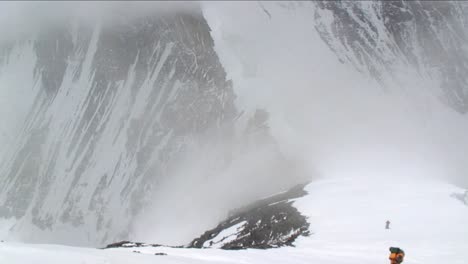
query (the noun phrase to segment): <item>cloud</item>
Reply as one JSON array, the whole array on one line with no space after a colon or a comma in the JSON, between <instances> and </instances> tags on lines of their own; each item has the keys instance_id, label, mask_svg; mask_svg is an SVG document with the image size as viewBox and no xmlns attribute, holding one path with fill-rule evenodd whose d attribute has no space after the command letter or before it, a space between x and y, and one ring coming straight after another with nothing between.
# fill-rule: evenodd
<instances>
[{"instance_id":1,"label":"cloud","mask_svg":"<svg viewBox=\"0 0 468 264\"><path fill-rule=\"evenodd\" d=\"M82 20L81 22L95 23L98 21L105 21L112 22L113 19L126 18L135 18L140 16L153 15L159 15L184 12L195 13L200 12L199 3L192 1L185 1L169 2L163 1L157 2L143 1L50 1L6 1L0 3L0 41L10 40L19 38L30 37L40 30L44 28L68 22L74 19Z\"/></svg>"},{"instance_id":2,"label":"cloud","mask_svg":"<svg viewBox=\"0 0 468 264\"><path fill-rule=\"evenodd\" d=\"M303 157L324 176L364 176L384 179L425 178L436 178L468 186L468 167L464 152L468 145L468 124L466 117L443 104L438 97L441 91L437 81L422 77L413 67L394 65L399 80L389 84L387 91L378 83L358 72L348 63L341 63L315 31L314 4L306 3L300 8L287 9L274 2L263 3L272 17L266 15L256 2L230 2L204 3L204 13L212 29L217 51L229 76L233 81L239 105L246 108L265 107L271 114L271 131L284 152L296 157ZM321 22L330 23L323 16Z\"/></svg>"}]
</instances>

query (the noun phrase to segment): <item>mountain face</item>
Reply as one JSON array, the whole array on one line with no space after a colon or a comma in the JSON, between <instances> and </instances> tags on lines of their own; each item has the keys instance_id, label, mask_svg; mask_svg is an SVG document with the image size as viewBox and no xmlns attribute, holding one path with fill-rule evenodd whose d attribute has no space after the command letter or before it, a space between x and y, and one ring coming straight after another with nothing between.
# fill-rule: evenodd
<instances>
[{"instance_id":1,"label":"mountain face","mask_svg":"<svg viewBox=\"0 0 468 264\"><path fill-rule=\"evenodd\" d=\"M166 211L150 220L160 231L168 228L164 224L186 215L185 224L192 224L195 217L213 218L197 209L227 206L215 202L234 189L248 189L253 193L267 185L293 183L291 169L296 165L277 162L285 159L275 141L269 134L268 113L258 110L246 125L245 136L235 136L240 114L234 105L236 96L224 68L234 77L236 73L220 62L223 43L213 41L212 34L234 46L233 58L240 60L242 84L252 91L258 85L265 86L267 102L274 85L280 86L285 103L289 97L300 97L302 105L289 102L284 108L295 108L284 119L300 119L306 140L315 140L310 134L321 127L307 126L322 113L306 115L305 107L321 101L337 104L333 92L318 98L307 98L306 90L319 90L318 86L336 88L328 75L315 81L323 73L318 68L338 65L337 59L367 77L375 79L384 88L405 82L408 74L425 83L416 87L414 93L421 95L434 91L442 101L461 114L468 112L468 91L467 3L459 2L395 1L368 2L364 1L312 1L314 2L249 3L258 9L248 8L243 22L237 18L218 27L235 32L214 34L201 11L191 12L174 12L130 18L123 17L94 24L72 19L46 27L25 38L0 42L0 103L14 108L3 107L3 145L0 167L0 218L13 219L12 232L25 241L101 245L129 238L134 218L154 201L165 201L163 207L174 214L158 223ZM268 247L287 245L296 235L305 234L308 224L287 199L279 199L277 204L266 204L240 211L194 241L192 247L217 246L225 248ZM194 146L228 145L220 151L205 151L212 155L203 162L214 168L208 176L203 167L193 179L190 169L197 170L205 153L192 153ZM164 184L176 170L186 167L180 162L188 157L194 164L180 173L186 189L176 191ZM255 197L236 193L229 198L237 205ZM295 140L308 147L299 134L286 133L288 140ZM313 61L323 47L333 55ZM198 187L198 197L177 197ZM235 228L228 244L222 231ZM172 208L185 202L192 207L189 213L184 207ZM236 30L237 24L248 24L248 30ZM324 109L325 123L329 123L329 109ZM280 38L281 33L291 33L294 38ZM195 200L202 200L200 208L192 206ZM303 90L292 90L302 85L302 78L306 84ZM248 23L253 15L259 23ZM218 188L217 182L224 182L224 189ZM300 50L305 45L310 45L309 50ZM305 64L295 62L305 57Z\"/></svg>"},{"instance_id":2,"label":"mountain face","mask_svg":"<svg viewBox=\"0 0 468 264\"><path fill-rule=\"evenodd\" d=\"M13 71L15 63L26 57L28 62L21 72L30 75L32 79L28 94L31 104L25 106L27 113L1 165L0 185L0 217L17 219L17 223L13 228L27 240L41 241L40 234L53 234L56 243L72 235L78 244L101 244L127 236L129 221L142 207L149 198L147 194L156 189L158 184L176 163L186 147L200 135L209 130L215 133L229 134L231 124L236 112L233 102L236 97L214 50L209 27L200 12L194 13L179 13L119 20L92 26L75 21L45 28L29 39L4 43L0 50L0 75Z\"/></svg>"},{"instance_id":3,"label":"mountain face","mask_svg":"<svg viewBox=\"0 0 468 264\"><path fill-rule=\"evenodd\" d=\"M441 99L457 111L464 114L468 111L468 58L468 33L466 29L468 24L468 5L461 1L377 1L373 2L359 1L319 1L314 3L317 7L314 14L315 28L322 38L335 53L342 62L351 63L359 71L373 77L384 86L398 78L399 70L410 67L415 69L414 74L427 78L439 88Z\"/></svg>"}]
</instances>

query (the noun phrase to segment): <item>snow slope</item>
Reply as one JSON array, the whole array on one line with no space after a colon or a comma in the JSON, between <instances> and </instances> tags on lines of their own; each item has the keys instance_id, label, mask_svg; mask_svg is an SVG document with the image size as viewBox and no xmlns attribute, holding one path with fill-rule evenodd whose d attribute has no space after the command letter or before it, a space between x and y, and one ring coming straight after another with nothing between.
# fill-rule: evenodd
<instances>
[{"instance_id":1,"label":"snow slope","mask_svg":"<svg viewBox=\"0 0 468 264\"><path fill-rule=\"evenodd\" d=\"M408 254L404 263L413 264L422 263L427 264L438 263L465 264L468 257L468 207L450 195L463 191L459 188L439 182L400 179L384 181L374 178L354 176L349 178L337 177L317 180L307 186L308 195L295 201L295 206L310 218L312 236L302 237L296 241L296 247L286 247L278 249L229 251L217 249L188 249L159 247L110 249L106 250L65 247L59 246L0 243L0 263L35 263L39 260L44 263L153 263L157 261L164 263L279 263L363 264L387 263L388 246L401 246ZM385 230L384 226L387 219L391 221L391 230ZM155 256L154 253L167 253L163 256Z\"/></svg>"},{"instance_id":2,"label":"snow slope","mask_svg":"<svg viewBox=\"0 0 468 264\"><path fill-rule=\"evenodd\" d=\"M308 212L313 235L309 238L298 242L299 247L307 250L311 257L316 254L327 259L326 263L386 263L382 257L387 255L389 246L400 246L408 253L405 263L465 263L468 258L468 208L450 195L462 191L456 187L440 182L424 180L407 180L396 178L383 180L379 178L370 179L354 176L347 178L337 178L318 181L308 186L307 191L311 194L305 199L299 201L295 204L301 211ZM391 230L385 230L384 226L387 219L391 221Z\"/></svg>"}]
</instances>

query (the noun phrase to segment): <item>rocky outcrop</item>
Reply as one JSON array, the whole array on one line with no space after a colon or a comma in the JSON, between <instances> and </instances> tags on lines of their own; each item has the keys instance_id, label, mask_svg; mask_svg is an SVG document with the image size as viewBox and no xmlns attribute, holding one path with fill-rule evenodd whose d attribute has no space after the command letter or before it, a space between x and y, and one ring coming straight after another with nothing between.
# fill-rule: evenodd
<instances>
[{"instance_id":1,"label":"rocky outcrop","mask_svg":"<svg viewBox=\"0 0 468 264\"><path fill-rule=\"evenodd\" d=\"M306 236L309 235L309 224L306 219L292 204L294 199L301 197L307 194L304 190L304 185L299 185L286 192L258 201L250 205L232 211L228 219L222 222L215 228L206 232L201 236L190 243L189 247L198 248L207 248L214 247L224 249L241 249L254 248L261 249L274 248L284 246L292 246L296 238L302 235Z\"/></svg>"},{"instance_id":2,"label":"rocky outcrop","mask_svg":"<svg viewBox=\"0 0 468 264\"><path fill-rule=\"evenodd\" d=\"M299 212L293 205L295 199L305 196L308 193L304 190L305 184L301 184L279 194L259 200L244 207L236 209L231 211L227 219L223 221L215 228L207 231L199 237L195 239L186 246L166 246L159 244L152 244L139 242L123 241L110 244L102 249L121 248L137 248L160 247L183 248L218 248L228 250L246 249L249 248L264 249L275 248L285 246L294 246L294 241L300 236L310 236L309 225L306 217Z\"/></svg>"}]
</instances>

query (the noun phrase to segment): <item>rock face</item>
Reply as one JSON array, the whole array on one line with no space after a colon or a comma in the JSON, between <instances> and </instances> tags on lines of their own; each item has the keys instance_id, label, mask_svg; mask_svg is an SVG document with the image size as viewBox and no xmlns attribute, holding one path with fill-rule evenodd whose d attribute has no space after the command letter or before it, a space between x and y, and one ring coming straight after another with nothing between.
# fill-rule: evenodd
<instances>
[{"instance_id":1,"label":"rock face","mask_svg":"<svg viewBox=\"0 0 468 264\"><path fill-rule=\"evenodd\" d=\"M305 185L300 185L295 187L288 191L256 202L248 206L232 211L229 218L221 223L215 228L206 232L201 236L190 243L189 247L198 248L207 248L214 247L224 249L244 249L251 248L264 249L285 246L291 246L296 238L302 235L309 235L309 224L306 219L296 208L292 206L292 200L303 196L307 194L303 189Z\"/></svg>"},{"instance_id":2,"label":"rock face","mask_svg":"<svg viewBox=\"0 0 468 264\"><path fill-rule=\"evenodd\" d=\"M26 240L35 241L37 234L43 234L39 240L69 243L68 237L73 236L76 244L100 244L126 238L130 219L138 213L148 198L148 193L155 190L158 184L177 162L178 158L195 138L209 130L215 133L229 134L233 119L237 114L233 102L236 97L214 50L209 27L200 12L172 14L126 19L91 26L76 21L46 28L30 39L3 44L0 50L0 78L21 68L20 76L30 76L31 85L24 99L27 112L8 151L0 167L0 217L18 219L15 228Z\"/></svg>"},{"instance_id":3,"label":"rock face","mask_svg":"<svg viewBox=\"0 0 468 264\"><path fill-rule=\"evenodd\" d=\"M385 86L389 80L395 79L400 66L405 67L409 64L416 69L415 74L429 78L439 88L442 95L442 100L461 113L468 113L468 76L464 73L468 72L468 29L468 4L462 1L378 1L374 2L358 1L319 1L314 3L317 7L314 15L316 23L315 27L323 39L336 54L341 61L352 63L356 69L371 76Z\"/></svg>"}]
</instances>

